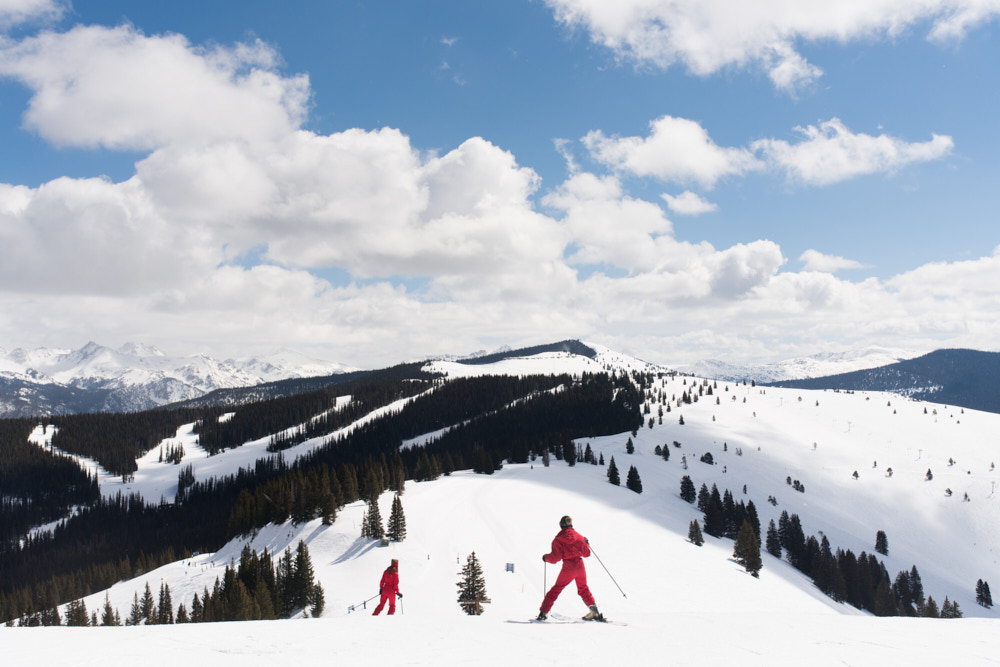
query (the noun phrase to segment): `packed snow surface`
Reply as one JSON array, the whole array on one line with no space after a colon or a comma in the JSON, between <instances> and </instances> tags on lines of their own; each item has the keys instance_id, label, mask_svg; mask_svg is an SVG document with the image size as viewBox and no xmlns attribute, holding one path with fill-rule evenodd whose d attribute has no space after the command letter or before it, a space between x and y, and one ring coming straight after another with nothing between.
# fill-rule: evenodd
<instances>
[{"instance_id":1,"label":"packed snow surface","mask_svg":"<svg viewBox=\"0 0 1000 667\"><path fill-rule=\"evenodd\" d=\"M1000 581L1000 512L995 465L1000 416L876 393L858 394L765 388L719 382L696 402L678 407L675 400L697 385L692 378L662 377L654 385L672 404L660 424L656 402L634 439L635 454L624 452L629 433L580 440L608 462L613 455L623 479L633 464L643 480L642 495L607 483L605 466L559 462L509 465L489 476L464 471L430 482L408 483L402 499L407 521L407 540L385 546L359 537L364 505L356 502L341 510L334 524L270 525L211 554L194 555L107 590L111 603L126 617L134 594L168 583L176 606L213 584L246 544L275 556L304 539L327 600L322 618L284 621L117 628L0 628L5 663L85 665L129 662L158 665L208 661L214 665L259 665L359 661L409 665L614 664L624 657L680 665L995 664L1000 651L998 612L975 605L975 580ZM888 533L889 554L881 557L891 577L916 565L926 594L957 601L967 618L959 620L876 618L823 596L798 570L765 553L759 580L749 576L732 558L733 541L709 537L700 549L686 540L688 525L701 513L678 497L680 478L687 473L695 483L731 490L736 500L754 500L763 528L783 510L800 515L806 535L827 536L833 548L872 552L877 530ZM577 530L589 538L595 554L586 561L590 585L600 608L615 624L571 622L587 611L572 585L561 593L548 624L529 623L559 569L542 563L563 514L572 515ZM481 617L466 617L456 602L459 572L473 550L482 562L490 603ZM399 558L402 601L395 617L371 617L371 605L348 614L348 609L377 594L379 577L391 558ZM101 610L105 591L85 598L88 610ZM383 517L388 517L392 496L386 493L380 500ZM653 454L657 445L671 448L669 462ZM794 491L786 479L800 480L806 491ZM713 453L714 466L698 461L705 452Z\"/></svg>"}]
</instances>

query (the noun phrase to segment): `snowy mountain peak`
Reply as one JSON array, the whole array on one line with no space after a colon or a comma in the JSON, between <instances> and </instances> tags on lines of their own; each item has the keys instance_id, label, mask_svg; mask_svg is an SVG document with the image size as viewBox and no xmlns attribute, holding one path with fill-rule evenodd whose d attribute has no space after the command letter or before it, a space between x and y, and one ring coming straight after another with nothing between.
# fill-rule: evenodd
<instances>
[{"instance_id":1,"label":"snowy mountain peak","mask_svg":"<svg viewBox=\"0 0 1000 667\"><path fill-rule=\"evenodd\" d=\"M166 355L155 346L129 342L124 344L117 349L118 354L135 357L165 357Z\"/></svg>"},{"instance_id":2,"label":"snowy mountain peak","mask_svg":"<svg viewBox=\"0 0 1000 667\"><path fill-rule=\"evenodd\" d=\"M101 410L141 410L201 396L217 389L252 386L278 380L320 376L355 370L342 364L309 357L286 349L261 357L220 361L204 354L172 358L152 345L131 342L113 349L92 341L76 350L38 348L33 350L16 349L0 356L0 416L48 414Z\"/></svg>"}]
</instances>

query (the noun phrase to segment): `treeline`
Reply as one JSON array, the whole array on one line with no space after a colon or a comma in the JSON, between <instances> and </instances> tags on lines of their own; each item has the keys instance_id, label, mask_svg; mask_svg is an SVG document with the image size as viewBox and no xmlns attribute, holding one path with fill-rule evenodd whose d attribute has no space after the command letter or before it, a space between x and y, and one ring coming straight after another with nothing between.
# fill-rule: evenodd
<instances>
[{"instance_id":1,"label":"treeline","mask_svg":"<svg viewBox=\"0 0 1000 667\"><path fill-rule=\"evenodd\" d=\"M426 445L428 455L442 456L446 454L463 463L462 467L471 467L477 456L477 446L489 457L493 470L499 469L505 459L513 463L526 463L532 452L539 453L545 449L561 453L571 440L635 430L642 426L642 417L639 410L641 400L639 392L627 375L585 374L578 379L570 380L559 390L539 394L502 412L483 415L458 425Z\"/></svg>"},{"instance_id":2,"label":"treeline","mask_svg":"<svg viewBox=\"0 0 1000 667\"><path fill-rule=\"evenodd\" d=\"M262 620L288 618L301 611L314 617L321 615L325 605L325 595L321 585L316 582L309 552L301 539L295 552L287 548L276 564L266 548L259 556L246 545L235 568L227 565L222 578L217 578L212 589L204 588L202 594L195 593L189 607L181 600L175 614L170 586L161 582L158 601L147 583L142 597L137 591L124 622L120 612L112 606L107 596L99 617L96 609L89 615L83 599L77 599L69 603L65 610L65 624L71 626L161 625L178 623ZM23 627L62 625L62 620L56 603L45 608L20 617L19 624Z\"/></svg>"},{"instance_id":3,"label":"treeline","mask_svg":"<svg viewBox=\"0 0 1000 667\"><path fill-rule=\"evenodd\" d=\"M272 451L284 449L310 438L328 434L351 423L360 417L397 400L415 395L425 390L434 376L410 365L405 365L312 392L267 400L240 406L232 417L221 422L217 419L206 419L195 426L201 447L212 454L270 435L274 437ZM338 397L351 395L351 401L339 409L335 409ZM292 435L278 436L282 432L292 428L296 430Z\"/></svg>"},{"instance_id":4,"label":"treeline","mask_svg":"<svg viewBox=\"0 0 1000 667\"><path fill-rule=\"evenodd\" d=\"M52 445L63 451L96 460L104 468L115 475L128 476L137 470L136 460L165 439L174 436L181 425L203 419L211 420L221 413L220 408L203 408L175 410L155 410L133 413L99 413L45 417L45 422L58 428L52 439Z\"/></svg>"},{"instance_id":5,"label":"treeline","mask_svg":"<svg viewBox=\"0 0 1000 667\"><path fill-rule=\"evenodd\" d=\"M86 473L70 458L28 442L28 438L38 422L32 419L0 419L0 542L7 542L23 536L30 528L54 521L66 515L72 507L86 505L100 496L97 480Z\"/></svg>"},{"instance_id":6,"label":"treeline","mask_svg":"<svg viewBox=\"0 0 1000 667\"><path fill-rule=\"evenodd\" d=\"M96 500L51 533L17 543L0 544L0 620L23 617L50 606L52 599L63 601L79 598L136 574L136 562L153 568L191 551L214 552L232 536L290 518L299 522L321 517L331 522L341 506L387 489L401 490L406 479L431 479L454 470L471 468L491 473L505 460L527 461L530 453L560 452L568 440L634 430L641 426L640 397L630 377L599 374L573 378L566 376L531 378L478 378L448 382L408 403L400 412L381 416L288 465L279 453L229 475L190 483L174 504L146 505L137 497ZM425 447L399 448L402 441L452 425L456 426ZM365 390L359 385L352 396Z\"/></svg>"}]
</instances>

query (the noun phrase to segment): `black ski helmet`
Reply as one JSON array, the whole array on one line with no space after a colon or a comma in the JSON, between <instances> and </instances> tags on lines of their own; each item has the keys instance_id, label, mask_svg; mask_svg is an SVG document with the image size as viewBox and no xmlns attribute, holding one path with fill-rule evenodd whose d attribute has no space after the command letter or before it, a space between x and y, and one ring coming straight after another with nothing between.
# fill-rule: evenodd
<instances>
[{"instance_id":1,"label":"black ski helmet","mask_svg":"<svg viewBox=\"0 0 1000 667\"><path fill-rule=\"evenodd\" d=\"M572 519L569 515L564 515L560 520L559 524L561 528L572 527Z\"/></svg>"}]
</instances>

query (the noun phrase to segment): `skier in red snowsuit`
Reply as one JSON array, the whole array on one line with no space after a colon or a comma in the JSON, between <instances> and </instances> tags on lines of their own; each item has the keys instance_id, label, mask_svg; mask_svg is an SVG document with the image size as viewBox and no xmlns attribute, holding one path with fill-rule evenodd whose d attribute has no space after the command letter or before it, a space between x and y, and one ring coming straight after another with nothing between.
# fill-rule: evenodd
<instances>
[{"instance_id":1,"label":"skier in red snowsuit","mask_svg":"<svg viewBox=\"0 0 1000 667\"><path fill-rule=\"evenodd\" d=\"M561 530L553 540L550 553L542 557L546 563L556 564L562 561L563 565L554 585L547 593L541 606L538 620L545 620L555 601L565 587L575 580L579 594L590 609L583 619L590 620L601 617L596 602L587 585L587 579L583 558L591 555L588 540L573 529L571 516L563 516L560 521Z\"/></svg>"},{"instance_id":2,"label":"skier in red snowsuit","mask_svg":"<svg viewBox=\"0 0 1000 667\"><path fill-rule=\"evenodd\" d=\"M397 596L402 599L402 595L399 591L398 563L398 559L392 559L391 564L383 573L380 583L380 593L381 597L380 602L372 614L377 616L383 609L388 601L388 615L393 615L395 611L395 603Z\"/></svg>"}]
</instances>

